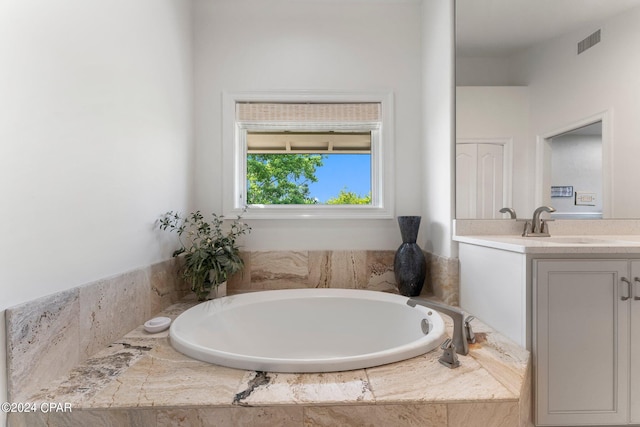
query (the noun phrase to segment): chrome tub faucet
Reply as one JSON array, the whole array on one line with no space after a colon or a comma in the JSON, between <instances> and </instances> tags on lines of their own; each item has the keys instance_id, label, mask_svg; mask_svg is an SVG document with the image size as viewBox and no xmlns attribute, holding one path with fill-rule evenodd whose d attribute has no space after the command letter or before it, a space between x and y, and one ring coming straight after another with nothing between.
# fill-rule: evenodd
<instances>
[{"instance_id":1,"label":"chrome tub faucet","mask_svg":"<svg viewBox=\"0 0 640 427\"><path fill-rule=\"evenodd\" d=\"M450 317L453 321L454 325L453 336L450 343L454 347L457 354L468 355L468 342L475 342L475 336L471 328L470 322L475 318L472 316L466 317L466 313L459 308L450 306L423 298L418 298L414 297L407 300L407 305L414 307L418 305L424 306L435 310ZM447 348L451 348L449 345Z\"/></svg>"}]
</instances>

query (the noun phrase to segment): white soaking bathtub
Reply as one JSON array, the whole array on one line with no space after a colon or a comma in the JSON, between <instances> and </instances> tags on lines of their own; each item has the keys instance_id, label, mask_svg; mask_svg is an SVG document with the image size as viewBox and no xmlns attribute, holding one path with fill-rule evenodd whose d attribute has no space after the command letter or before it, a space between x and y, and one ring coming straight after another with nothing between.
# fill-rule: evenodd
<instances>
[{"instance_id":1,"label":"white soaking bathtub","mask_svg":"<svg viewBox=\"0 0 640 427\"><path fill-rule=\"evenodd\" d=\"M229 367L249 370L279 372L328 372L358 369L400 361L426 353L438 347L446 339L444 322L436 311L422 306L411 307L406 304L408 297L375 291L324 288L264 291L230 296L205 302L191 308L180 314L170 327L170 338L172 346L181 353L196 359Z\"/></svg>"}]
</instances>

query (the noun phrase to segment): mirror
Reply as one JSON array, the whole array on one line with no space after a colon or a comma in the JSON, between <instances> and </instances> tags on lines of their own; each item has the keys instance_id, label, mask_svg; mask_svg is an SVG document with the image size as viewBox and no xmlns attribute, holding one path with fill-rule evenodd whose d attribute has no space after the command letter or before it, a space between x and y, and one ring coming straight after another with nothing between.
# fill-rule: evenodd
<instances>
[{"instance_id":1,"label":"mirror","mask_svg":"<svg viewBox=\"0 0 640 427\"><path fill-rule=\"evenodd\" d=\"M509 214L498 211L506 206L514 208L519 218L530 218L535 207L545 204L561 206L556 218L640 218L640 195L637 191L637 161L640 157L640 123L637 119L640 109L640 57L632 53L640 43L640 0L560 0L548 1L526 0L456 0L456 218L509 218ZM552 169L568 171L575 156L552 156L553 137L601 121L600 167L590 166L590 178L573 175L561 177L561 184L549 175ZM570 186L574 192L567 197Z\"/></svg>"}]
</instances>

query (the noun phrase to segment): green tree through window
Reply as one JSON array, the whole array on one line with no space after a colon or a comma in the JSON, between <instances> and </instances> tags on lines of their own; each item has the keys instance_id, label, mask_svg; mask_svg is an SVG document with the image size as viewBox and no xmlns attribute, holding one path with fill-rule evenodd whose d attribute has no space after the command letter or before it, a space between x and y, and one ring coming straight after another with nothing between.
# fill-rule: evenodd
<instances>
[{"instance_id":1,"label":"green tree through window","mask_svg":"<svg viewBox=\"0 0 640 427\"><path fill-rule=\"evenodd\" d=\"M358 195L357 193L350 191L349 192L347 188L343 188L340 192L337 197L328 199L326 204L333 205L366 205L371 204L371 193L365 196Z\"/></svg>"},{"instance_id":2,"label":"green tree through window","mask_svg":"<svg viewBox=\"0 0 640 427\"><path fill-rule=\"evenodd\" d=\"M309 183L317 182L316 169L323 165L323 155L315 154L248 154L247 159L247 204L315 204L319 202L310 196Z\"/></svg>"},{"instance_id":3,"label":"green tree through window","mask_svg":"<svg viewBox=\"0 0 640 427\"><path fill-rule=\"evenodd\" d=\"M272 205L277 204L292 204L305 205L316 204L339 205L371 205L371 193L364 195L359 195L345 187L336 195L324 201L318 199L311 194L309 184L318 182L317 169L323 167L323 160L328 159L329 155L319 154L247 154L247 200L248 204Z\"/></svg>"}]
</instances>

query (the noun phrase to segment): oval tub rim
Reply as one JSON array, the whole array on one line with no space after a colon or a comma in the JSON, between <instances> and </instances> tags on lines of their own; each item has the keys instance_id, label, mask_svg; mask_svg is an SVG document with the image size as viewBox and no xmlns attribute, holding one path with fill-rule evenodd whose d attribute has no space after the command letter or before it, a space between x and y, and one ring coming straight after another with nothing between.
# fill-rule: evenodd
<instances>
[{"instance_id":1,"label":"oval tub rim","mask_svg":"<svg viewBox=\"0 0 640 427\"><path fill-rule=\"evenodd\" d=\"M409 298L398 294L360 289L320 288L300 288L296 289L268 290L236 294L200 303L184 311L171 324L169 337L172 347L179 352L191 358L205 362L237 369L289 373L335 372L368 368L401 361L425 354L439 347L446 337L445 324L440 314L435 310L421 306L411 307L405 304ZM406 306L408 310L419 310L432 324L431 331L418 339L402 345L374 352L350 356L296 359L255 356L214 349L190 342L175 334L177 330L188 317L203 310L225 310L227 305L231 308L252 304L284 299L311 298L335 298L366 299L391 303Z\"/></svg>"}]
</instances>

